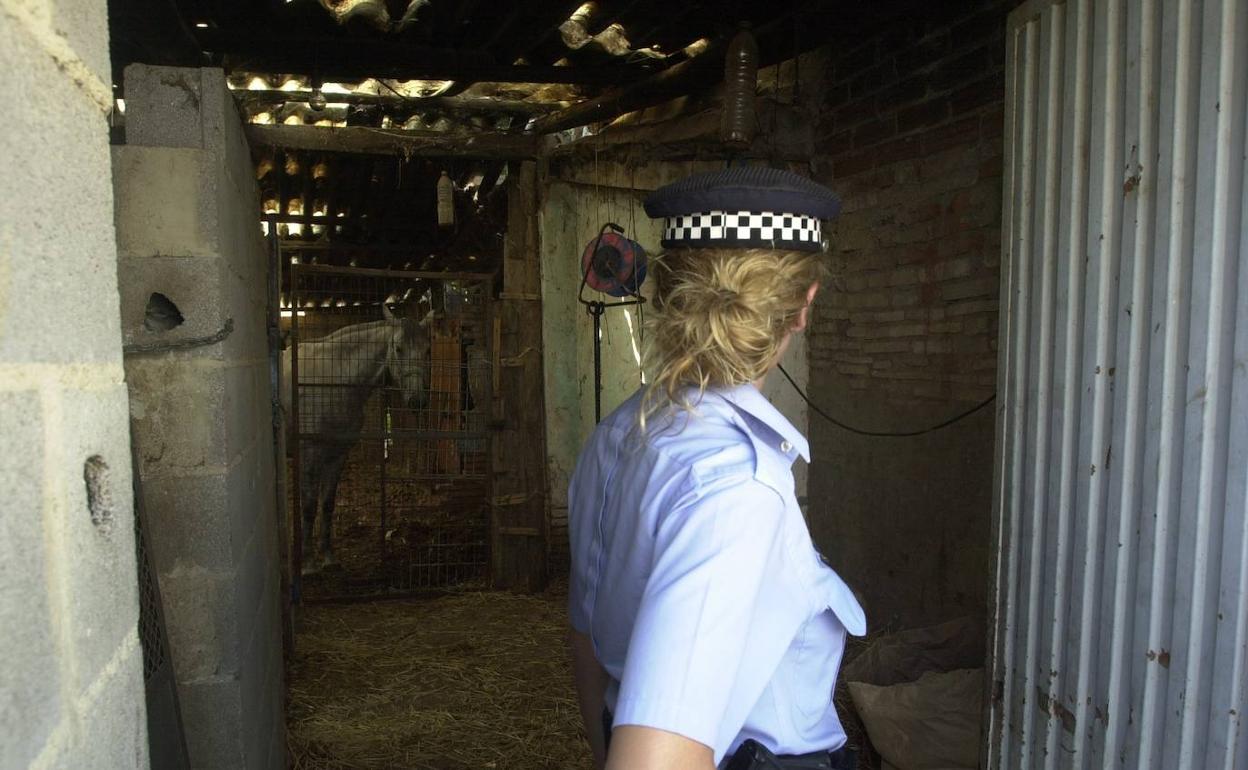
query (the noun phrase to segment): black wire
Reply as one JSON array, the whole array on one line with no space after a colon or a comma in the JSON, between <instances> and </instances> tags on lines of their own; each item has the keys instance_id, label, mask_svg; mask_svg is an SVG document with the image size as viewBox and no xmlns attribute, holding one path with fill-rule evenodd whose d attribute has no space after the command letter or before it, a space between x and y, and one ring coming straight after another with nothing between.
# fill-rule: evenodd
<instances>
[{"instance_id":1,"label":"black wire","mask_svg":"<svg viewBox=\"0 0 1248 770\"><path fill-rule=\"evenodd\" d=\"M779 370L809 407L818 414L837 426L845 430L859 435L877 437L912 437L922 435L936 431L953 424L981 410L993 402L997 398L995 393L974 407L936 425L921 430L901 432L869 431L856 428L839 421L815 405L789 374L782 366L777 366Z\"/></svg>"}]
</instances>

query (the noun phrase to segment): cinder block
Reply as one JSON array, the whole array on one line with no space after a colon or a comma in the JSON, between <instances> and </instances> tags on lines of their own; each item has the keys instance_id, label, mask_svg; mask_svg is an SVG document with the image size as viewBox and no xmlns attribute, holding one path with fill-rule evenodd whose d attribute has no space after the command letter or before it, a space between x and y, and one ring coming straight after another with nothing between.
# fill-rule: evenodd
<instances>
[{"instance_id":1,"label":"cinder block","mask_svg":"<svg viewBox=\"0 0 1248 770\"><path fill-rule=\"evenodd\" d=\"M131 64L124 71L124 87L127 103L126 137L128 144L136 146L163 147L204 148L204 127L201 109L204 99L200 69Z\"/></svg>"},{"instance_id":2,"label":"cinder block","mask_svg":"<svg viewBox=\"0 0 1248 770\"><path fill-rule=\"evenodd\" d=\"M269 372L266 361L262 360L258 362L232 366L225 371L225 409L226 439L231 459L236 457L238 453L267 438L270 447L272 434L272 407Z\"/></svg>"},{"instance_id":3,"label":"cinder block","mask_svg":"<svg viewBox=\"0 0 1248 770\"><path fill-rule=\"evenodd\" d=\"M26 767L42 748L63 714L60 693L61 668L53 635L46 583L48 568L43 535L43 416L38 392L0 392L0 488L5 491L0 508L0 648L6 652L0 659L0 725L22 725L21 730L9 730L0 744L0 767Z\"/></svg>"},{"instance_id":4,"label":"cinder block","mask_svg":"<svg viewBox=\"0 0 1248 770\"><path fill-rule=\"evenodd\" d=\"M131 145L113 148L112 165L116 203L117 248L120 255L145 257L166 256L215 257L220 253L219 232L211 156L201 150L176 147L151 147Z\"/></svg>"},{"instance_id":5,"label":"cinder block","mask_svg":"<svg viewBox=\"0 0 1248 770\"><path fill-rule=\"evenodd\" d=\"M271 455L268 448L271 444L267 442L250 447L231 468L228 475L225 506L221 513L222 523L234 533L232 543L232 557L235 564L241 564L246 548L250 547L252 539L258 531L264 540L263 546L267 548L273 545L276 498L274 492ZM275 546L269 552L269 558L274 558Z\"/></svg>"},{"instance_id":6,"label":"cinder block","mask_svg":"<svg viewBox=\"0 0 1248 770\"><path fill-rule=\"evenodd\" d=\"M108 4L99 0L53 0L51 19L53 33L63 38L99 80L106 85L112 83L108 29Z\"/></svg>"},{"instance_id":7,"label":"cinder block","mask_svg":"<svg viewBox=\"0 0 1248 770\"><path fill-rule=\"evenodd\" d=\"M148 537L151 555L158 573L163 574L182 566L192 566L212 570L230 570L234 561L231 550L231 531L225 516L227 494L225 474L195 476L159 476L143 479L143 489L148 521Z\"/></svg>"},{"instance_id":8,"label":"cinder block","mask_svg":"<svg viewBox=\"0 0 1248 770\"><path fill-rule=\"evenodd\" d=\"M0 66L7 72L0 80L0 99L7 105L6 128L0 132L0 157L4 157L4 193L0 197L0 299L0 361L91 362L118 360L120 354L114 240L106 123L98 107L59 70L49 56L27 36L21 24L0 22Z\"/></svg>"},{"instance_id":9,"label":"cinder block","mask_svg":"<svg viewBox=\"0 0 1248 770\"><path fill-rule=\"evenodd\" d=\"M221 265L217 260L200 257L159 256L155 257L123 257L118 260L122 323L125 344L146 345L172 343L214 335L224 326L226 315L221 298ZM161 294L174 304L184 321L169 330L149 324L147 318L148 305L154 293ZM220 344L179 351L176 358L221 358L225 354Z\"/></svg>"},{"instance_id":10,"label":"cinder block","mask_svg":"<svg viewBox=\"0 0 1248 770\"><path fill-rule=\"evenodd\" d=\"M79 757L70 765L53 765L94 770L145 770L149 767L145 700L143 686L143 667L141 647L136 641L117 667L103 676L92 693L96 697L82 700L77 706L82 726L81 742L78 752Z\"/></svg>"},{"instance_id":11,"label":"cinder block","mask_svg":"<svg viewBox=\"0 0 1248 770\"><path fill-rule=\"evenodd\" d=\"M131 411L135 426L144 479L173 475L180 476L212 472L212 466L222 467L227 461L224 420L225 371L213 361L190 362L171 357L131 357L127 362L127 379L129 386Z\"/></svg>"},{"instance_id":12,"label":"cinder block","mask_svg":"<svg viewBox=\"0 0 1248 770\"><path fill-rule=\"evenodd\" d=\"M191 764L196 770L237 770L246 766L242 752L241 693L238 681L229 680L186 684L179 687L179 695Z\"/></svg>"},{"instance_id":13,"label":"cinder block","mask_svg":"<svg viewBox=\"0 0 1248 770\"><path fill-rule=\"evenodd\" d=\"M52 443L45 448L49 465L46 472L47 494L55 500L51 509L58 515L48 523L59 528L58 538L67 550L62 566L66 590L71 599L64 622L76 675L73 691L81 693L95 681L118 647L135 630L138 620L137 576L132 507L131 463L125 386L119 385L94 391L57 391L59 419L51 428ZM107 466L92 494L84 480L84 462L96 456Z\"/></svg>"},{"instance_id":14,"label":"cinder block","mask_svg":"<svg viewBox=\"0 0 1248 770\"><path fill-rule=\"evenodd\" d=\"M235 678L238 673L240 648L234 587L235 576L229 571L212 571L186 564L180 564L172 570L160 575L162 597L168 629L170 647L179 684L184 684L224 677ZM193 730L188 722L187 731Z\"/></svg>"}]
</instances>

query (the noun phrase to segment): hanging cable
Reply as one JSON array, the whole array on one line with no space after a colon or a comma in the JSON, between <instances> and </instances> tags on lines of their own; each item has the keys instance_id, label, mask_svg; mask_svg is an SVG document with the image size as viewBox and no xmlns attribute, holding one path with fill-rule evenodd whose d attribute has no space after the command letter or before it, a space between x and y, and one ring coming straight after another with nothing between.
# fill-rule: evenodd
<instances>
[{"instance_id":1,"label":"hanging cable","mask_svg":"<svg viewBox=\"0 0 1248 770\"><path fill-rule=\"evenodd\" d=\"M862 430L848 425L833 417L813 403L802 389L782 366L777 366L779 370L809 407L818 414L838 427L855 434L874 437L911 437L918 436L933 432L949 426L978 412L993 402L997 398L995 393L975 406L949 419L930 427L919 430L898 432Z\"/></svg>"}]
</instances>

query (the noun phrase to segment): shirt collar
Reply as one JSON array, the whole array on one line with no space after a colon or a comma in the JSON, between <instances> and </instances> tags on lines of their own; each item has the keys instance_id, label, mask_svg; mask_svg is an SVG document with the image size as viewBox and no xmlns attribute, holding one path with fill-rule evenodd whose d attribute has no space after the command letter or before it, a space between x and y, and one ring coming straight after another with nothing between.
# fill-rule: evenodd
<instances>
[{"instance_id":1,"label":"shirt collar","mask_svg":"<svg viewBox=\"0 0 1248 770\"><path fill-rule=\"evenodd\" d=\"M751 383L711 390L727 401L741 415L770 429L781 440L773 447L789 456L794 449L806 462L810 463L809 445L805 436ZM791 450L783 449L785 442L791 446Z\"/></svg>"}]
</instances>

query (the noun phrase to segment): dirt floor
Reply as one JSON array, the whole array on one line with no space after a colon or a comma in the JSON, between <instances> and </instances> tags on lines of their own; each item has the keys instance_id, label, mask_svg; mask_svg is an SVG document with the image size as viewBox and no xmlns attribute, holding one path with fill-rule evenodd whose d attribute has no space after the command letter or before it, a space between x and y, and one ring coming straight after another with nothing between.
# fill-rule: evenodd
<instances>
[{"instance_id":1,"label":"dirt floor","mask_svg":"<svg viewBox=\"0 0 1248 770\"><path fill-rule=\"evenodd\" d=\"M304 770L404 768L436 770L534 770L591 768L592 763L582 735L565 645L566 587L556 587L539 596L522 596L492 592L464 592L431 599L304 606L298 626L295 658L288 667L288 743L293 768Z\"/></svg>"}]
</instances>

